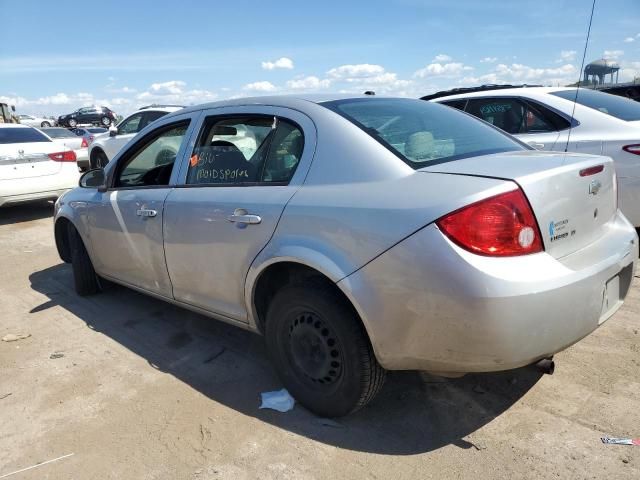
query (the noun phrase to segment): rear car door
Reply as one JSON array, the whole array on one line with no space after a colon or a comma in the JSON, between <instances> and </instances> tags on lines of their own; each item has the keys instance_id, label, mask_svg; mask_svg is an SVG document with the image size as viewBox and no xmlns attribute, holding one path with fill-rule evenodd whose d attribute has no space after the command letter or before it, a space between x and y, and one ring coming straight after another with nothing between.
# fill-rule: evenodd
<instances>
[{"instance_id":1,"label":"rear car door","mask_svg":"<svg viewBox=\"0 0 640 480\"><path fill-rule=\"evenodd\" d=\"M488 97L486 98L470 98L467 103L465 111L513 135L538 150L553 150L559 135L558 129L546 112L540 106L522 99L513 97Z\"/></svg>"},{"instance_id":2,"label":"rear car door","mask_svg":"<svg viewBox=\"0 0 640 480\"><path fill-rule=\"evenodd\" d=\"M286 204L302 183L315 149L315 129L310 119L299 112L278 107L226 107L205 112L199 134L183 168L180 182L168 197L165 205L164 236L166 261L176 300L243 322L247 321L244 289L247 272L254 259L270 240Z\"/></svg>"},{"instance_id":3,"label":"rear car door","mask_svg":"<svg viewBox=\"0 0 640 480\"><path fill-rule=\"evenodd\" d=\"M140 139L119 157L115 165L107 169L109 189L105 192L97 192L88 206L91 241L94 265L98 273L105 276L165 297L171 298L171 287L165 264L163 244L163 226L164 202L175 181L177 171L174 167L185 150L188 138L191 133L192 119L188 115L174 118L168 123L159 126Z\"/></svg>"}]
</instances>

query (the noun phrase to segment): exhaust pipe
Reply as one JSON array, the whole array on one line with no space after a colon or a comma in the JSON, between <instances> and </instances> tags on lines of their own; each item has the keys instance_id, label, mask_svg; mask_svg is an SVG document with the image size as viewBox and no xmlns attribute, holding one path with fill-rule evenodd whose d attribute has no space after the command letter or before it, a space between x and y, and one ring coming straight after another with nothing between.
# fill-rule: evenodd
<instances>
[{"instance_id":1,"label":"exhaust pipe","mask_svg":"<svg viewBox=\"0 0 640 480\"><path fill-rule=\"evenodd\" d=\"M555 363L552 356L541 360L536 363L535 366L537 368L543 373L546 374L551 375L554 373L555 369Z\"/></svg>"}]
</instances>

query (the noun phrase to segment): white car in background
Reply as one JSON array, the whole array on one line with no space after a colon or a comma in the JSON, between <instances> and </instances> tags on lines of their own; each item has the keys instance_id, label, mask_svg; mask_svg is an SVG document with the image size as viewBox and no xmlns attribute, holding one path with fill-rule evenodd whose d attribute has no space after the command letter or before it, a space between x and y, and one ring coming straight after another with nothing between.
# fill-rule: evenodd
<instances>
[{"instance_id":1,"label":"white car in background","mask_svg":"<svg viewBox=\"0 0 640 480\"><path fill-rule=\"evenodd\" d=\"M36 117L29 115L22 114L18 116L21 124L33 127L50 127L54 125L55 121L51 119L43 117Z\"/></svg>"},{"instance_id":2,"label":"white car in background","mask_svg":"<svg viewBox=\"0 0 640 480\"><path fill-rule=\"evenodd\" d=\"M583 88L579 88L572 121L576 88L568 87L520 87L487 85L482 87L457 89L426 96L422 98L451 106L476 116L511 134L536 149L585 153L608 156L614 159L617 175L619 208L636 228L640 227L640 103L622 97Z\"/></svg>"},{"instance_id":3,"label":"white car in background","mask_svg":"<svg viewBox=\"0 0 640 480\"><path fill-rule=\"evenodd\" d=\"M90 168L100 168L105 166L128 142L132 138L140 131L151 123L167 114L184 108L183 106L169 105L152 105L142 108L124 119L116 126L112 126L107 133L96 135L89 147L88 153L90 161Z\"/></svg>"},{"instance_id":4,"label":"white car in background","mask_svg":"<svg viewBox=\"0 0 640 480\"><path fill-rule=\"evenodd\" d=\"M76 156L73 150L57 143L37 129L22 124L0 124L0 206L32 200L43 199L55 199L68 190L78 185L79 173L76 163Z\"/></svg>"},{"instance_id":5,"label":"white car in background","mask_svg":"<svg viewBox=\"0 0 640 480\"><path fill-rule=\"evenodd\" d=\"M85 137L78 136L76 132L62 127L50 127L39 129L53 141L59 144L64 148L72 149L76 155L78 168L82 171L87 170L89 167L88 146L89 144Z\"/></svg>"}]
</instances>

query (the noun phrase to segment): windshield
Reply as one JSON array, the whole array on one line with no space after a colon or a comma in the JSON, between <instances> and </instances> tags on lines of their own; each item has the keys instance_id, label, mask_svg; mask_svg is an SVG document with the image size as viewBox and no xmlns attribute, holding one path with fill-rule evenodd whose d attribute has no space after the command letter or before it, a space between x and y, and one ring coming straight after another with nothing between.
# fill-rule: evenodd
<instances>
[{"instance_id":1,"label":"windshield","mask_svg":"<svg viewBox=\"0 0 640 480\"><path fill-rule=\"evenodd\" d=\"M68 130L63 128L48 128L41 131L52 138L74 138L78 135Z\"/></svg>"},{"instance_id":2,"label":"windshield","mask_svg":"<svg viewBox=\"0 0 640 480\"><path fill-rule=\"evenodd\" d=\"M604 113L625 121L633 121L640 120L640 103L630 99L611 94L588 89L580 88L578 94L577 103ZM553 92L550 94L572 101L573 103L576 93L576 89Z\"/></svg>"},{"instance_id":3,"label":"windshield","mask_svg":"<svg viewBox=\"0 0 640 480\"><path fill-rule=\"evenodd\" d=\"M421 100L403 99L382 99L366 98L331 101L321 104L351 121L393 152L413 168L417 169L432 165L469 157L502 152L528 150L525 146L502 132L471 116L445 106Z\"/></svg>"},{"instance_id":4,"label":"windshield","mask_svg":"<svg viewBox=\"0 0 640 480\"><path fill-rule=\"evenodd\" d=\"M33 128L0 128L0 144L28 143L37 142L51 142L47 137L37 130Z\"/></svg>"}]
</instances>

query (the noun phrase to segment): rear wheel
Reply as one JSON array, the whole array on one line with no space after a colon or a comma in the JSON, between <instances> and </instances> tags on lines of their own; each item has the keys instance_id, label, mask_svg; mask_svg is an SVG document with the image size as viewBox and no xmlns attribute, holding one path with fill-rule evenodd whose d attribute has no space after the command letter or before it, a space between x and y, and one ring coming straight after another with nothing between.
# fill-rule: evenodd
<instances>
[{"instance_id":1,"label":"rear wheel","mask_svg":"<svg viewBox=\"0 0 640 480\"><path fill-rule=\"evenodd\" d=\"M99 281L87 251L79 234L73 225L69 223L68 228L68 237L71 256L71 261L74 278L74 283L75 289L78 295L83 296L94 294L100 291Z\"/></svg>"},{"instance_id":2,"label":"rear wheel","mask_svg":"<svg viewBox=\"0 0 640 480\"><path fill-rule=\"evenodd\" d=\"M362 407L374 398L384 383L385 371L377 362L365 331L355 311L334 289L332 285L314 281L284 286L274 297L267 313L265 337L270 356L286 388L306 408L321 416L334 417L346 415Z\"/></svg>"},{"instance_id":3,"label":"rear wheel","mask_svg":"<svg viewBox=\"0 0 640 480\"><path fill-rule=\"evenodd\" d=\"M110 126L111 124L111 120L109 117L105 116L104 115L101 119L101 124L106 127Z\"/></svg>"},{"instance_id":4,"label":"rear wheel","mask_svg":"<svg viewBox=\"0 0 640 480\"><path fill-rule=\"evenodd\" d=\"M49 122L45 121L41 123L41 127L49 127L52 125Z\"/></svg>"}]
</instances>

